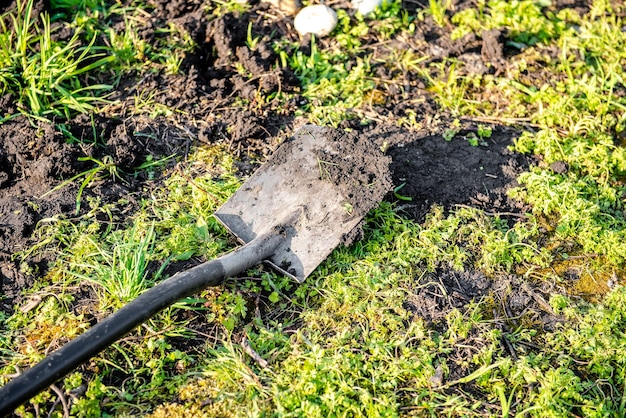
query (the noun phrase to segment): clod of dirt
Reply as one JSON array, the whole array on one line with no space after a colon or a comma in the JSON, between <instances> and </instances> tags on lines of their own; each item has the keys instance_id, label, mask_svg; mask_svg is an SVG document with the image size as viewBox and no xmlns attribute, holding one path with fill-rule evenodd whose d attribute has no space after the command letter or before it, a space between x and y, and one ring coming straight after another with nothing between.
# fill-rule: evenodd
<instances>
[{"instance_id":1,"label":"clod of dirt","mask_svg":"<svg viewBox=\"0 0 626 418\"><path fill-rule=\"evenodd\" d=\"M37 224L41 219L61 213L70 213L75 203L76 187L70 187L57 191L52 191L53 187L59 183L61 179L74 173L77 165L77 157L80 150L65 143L62 136L51 123L29 121L26 117L20 116L7 121L0 125L0 291L3 295L3 304L0 308L7 311L12 310L13 298L18 297L22 289L32 284L33 278L26 275L20 270L18 260L14 259L13 254L26 248Z\"/></svg>"},{"instance_id":2,"label":"clod of dirt","mask_svg":"<svg viewBox=\"0 0 626 418\"><path fill-rule=\"evenodd\" d=\"M34 124L25 117L19 116L0 125L0 171L5 173L5 183L9 183L6 187L27 179L31 179L32 186L42 193L48 190L46 188L54 178L60 178L71 172L73 164L71 147L65 143L61 134L56 131L53 123L38 122Z\"/></svg>"},{"instance_id":3,"label":"clod of dirt","mask_svg":"<svg viewBox=\"0 0 626 418\"><path fill-rule=\"evenodd\" d=\"M566 162L562 161L557 161L550 164L550 168L554 173L559 174L566 174L569 169L569 165Z\"/></svg>"},{"instance_id":4,"label":"clod of dirt","mask_svg":"<svg viewBox=\"0 0 626 418\"><path fill-rule=\"evenodd\" d=\"M504 38L501 31L497 29L492 29L490 30L486 30L482 32L482 37L481 56L485 64L490 64L495 68L497 73L503 70L505 66L504 54L503 50L504 46Z\"/></svg>"},{"instance_id":5,"label":"clod of dirt","mask_svg":"<svg viewBox=\"0 0 626 418\"><path fill-rule=\"evenodd\" d=\"M376 205L391 188L391 180L389 170L391 159L382 155L381 151L372 140L360 138L360 134L356 131L344 132L327 128L325 136L328 141L333 144L332 149L322 148L318 149L316 156L321 165L320 169L325 177L337 186L352 204L353 216L364 216L372 207Z\"/></svg>"},{"instance_id":6,"label":"clod of dirt","mask_svg":"<svg viewBox=\"0 0 626 418\"><path fill-rule=\"evenodd\" d=\"M231 61L231 56L236 52L236 47L245 44L246 26L242 24L242 20L247 21L247 16L245 15L238 17L232 14L226 14L221 17L212 21L208 26L206 42L215 46L217 53L217 59L215 62L215 66L228 65Z\"/></svg>"},{"instance_id":7,"label":"clod of dirt","mask_svg":"<svg viewBox=\"0 0 626 418\"><path fill-rule=\"evenodd\" d=\"M111 135L104 150L104 154L113 157L113 161L116 166L123 170L129 170L137 165L138 158L145 153L145 148L141 145L136 137L129 133L126 126L122 124L117 126Z\"/></svg>"}]
</instances>

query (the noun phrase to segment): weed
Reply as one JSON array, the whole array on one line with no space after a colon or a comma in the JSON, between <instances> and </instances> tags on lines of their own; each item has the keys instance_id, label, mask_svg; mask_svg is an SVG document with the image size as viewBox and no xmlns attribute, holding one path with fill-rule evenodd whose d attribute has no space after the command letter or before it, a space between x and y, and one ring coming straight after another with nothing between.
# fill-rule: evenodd
<instances>
[{"instance_id":1,"label":"weed","mask_svg":"<svg viewBox=\"0 0 626 418\"><path fill-rule=\"evenodd\" d=\"M398 192L406 185L406 183L402 183L402 184L394 188L393 193L394 193L394 197L397 199L405 201L412 201L412 197L402 195Z\"/></svg>"},{"instance_id":2,"label":"weed","mask_svg":"<svg viewBox=\"0 0 626 418\"><path fill-rule=\"evenodd\" d=\"M390 39L400 33L412 34L415 30L415 25L414 21L416 17L403 8L401 1L392 0L394 1L383 1L381 5L373 11L373 20L368 22L368 26L372 27L372 32L376 34L377 38L382 41Z\"/></svg>"},{"instance_id":3,"label":"weed","mask_svg":"<svg viewBox=\"0 0 626 418\"><path fill-rule=\"evenodd\" d=\"M149 54L151 61L156 63L157 68L161 66L165 69L166 73L174 75L179 73L186 54L191 53L197 50L198 46L187 31L172 23L166 29L162 29L156 32L158 38Z\"/></svg>"},{"instance_id":4,"label":"weed","mask_svg":"<svg viewBox=\"0 0 626 418\"><path fill-rule=\"evenodd\" d=\"M250 50L254 51L257 47L260 38L259 36L255 37L252 36L252 22L249 22L247 30L247 33L246 44Z\"/></svg>"},{"instance_id":5,"label":"weed","mask_svg":"<svg viewBox=\"0 0 626 418\"><path fill-rule=\"evenodd\" d=\"M429 11L433 19L439 26L443 27L447 24L446 13L452 4L451 0L429 0Z\"/></svg>"},{"instance_id":6,"label":"weed","mask_svg":"<svg viewBox=\"0 0 626 418\"><path fill-rule=\"evenodd\" d=\"M58 190L72 183L78 179L83 178L76 197L76 208L75 212L77 216L80 211L82 200L82 195L85 188L95 181L101 180L106 177L110 177L114 180L117 179L121 179L119 170L113 162L112 157L108 156L104 156L101 161L92 157L79 157L78 160L82 162L88 161L97 164L94 168L88 170L80 173L64 181L60 184L45 194L48 194Z\"/></svg>"},{"instance_id":7,"label":"weed","mask_svg":"<svg viewBox=\"0 0 626 418\"><path fill-rule=\"evenodd\" d=\"M451 128L447 128L442 135L443 139L449 142L450 141L459 133L458 129Z\"/></svg>"},{"instance_id":8,"label":"weed","mask_svg":"<svg viewBox=\"0 0 626 418\"><path fill-rule=\"evenodd\" d=\"M67 42L57 42L52 39L50 21L48 14L43 14L39 20L34 20L32 16L33 0L27 0L26 4L18 1L17 8L13 13L0 19L0 84L5 92L16 94L18 107L21 112L41 116L51 115L62 116L68 120L73 112L86 113L94 109L95 104L103 103L103 99L93 96L92 93L99 93L111 87L103 84L84 85L83 76L111 62L112 57L106 55L102 48L94 46L95 35L87 45L82 46L79 39L80 27ZM12 23L7 26L7 19Z\"/></svg>"},{"instance_id":9,"label":"weed","mask_svg":"<svg viewBox=\"0 0 626 418\"><path fill-rule=\"evenodd\" d=\"M108 238L112 241L103 248L95 242L90 245L97 251L84 256L84 261L75 264L76 270L71 273L78 278L99 285L104 291L106 295L101 297L101 305L106 309L112 304L118 308L123 304L135 299L143 291L150 287L153 281L148 280L149 270L149 261L152 257L155 236L153 226L146 230L144 236L140 236L140 231L135 227L126 234L113 234ZM161 274L167 263L163 263L157 272L153 274L153 280L158 281ZM105 250L108 246L111 250Z\"/></svg>"},{"instance_id":10,"label":"weed","mask_svg":"<svg viewBox=\"0 0 626 418\"><path fill-rule=\"evenodd\" d=\"M163 116L170 117L176 113L177 111L168 106L159 102L156 97L157 92L153 90L139 90L133 97L134 104L133 109L133 113L138 114L147 114L152 120L159 116Z\"/></svg>"},{"instance_id":11,"label":"weed","mask_svg":"<svg viewBox=\"0 0 626 418\"><path fill-rule=\"evenodd\" d=\"M491 127L485 125L479 124L477 128L477 133L478 137L482 139L486 139L491 138L492 134L493 131Z\"/></svg>"},{"instance_id":12,"label":"weed","mask_svg":"<svg viewBox=\"0 0 626 418\"><path fill-rule=\"evenodd\" d=\"M104 0L51 0L51 7L56 13L53 20L58 20L71 21L79 13L84 13L88 11L104 11L105 5Z\"/></svg>"},{"instance_id":13,"label":"weed","mask_svg":"<svg viewBox=\"0 0 626 418\"><path fill-rule=\"evenodd\" d=\"M108 40L109 46L116 59L116 63L126 70L143 64L143 61L146 60L150 46L138 35L136 26L141 23L129 16L124 16L124 30L120 33L119 29L109 28L106 33Z\"/></svg>"}]
</instances>

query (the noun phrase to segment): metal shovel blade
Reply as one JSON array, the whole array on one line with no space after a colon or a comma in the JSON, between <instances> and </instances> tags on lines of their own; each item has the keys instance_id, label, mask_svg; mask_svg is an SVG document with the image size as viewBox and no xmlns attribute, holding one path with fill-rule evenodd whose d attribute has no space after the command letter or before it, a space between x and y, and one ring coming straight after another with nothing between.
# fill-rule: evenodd
<instances>
[{"instance_id":1,"label":"metal shovel blade","mask_svg":"<svg viewBox=\"0 0 626 418\"><path fill-rule=\"evenodd\" d=\"M327 127L306 125L283 143L266 163L252 175L228 201L213 215L244 244L280 224L286 232L288 238L267 261L278 271L301 282L340 244L349 244L352 229L357 228L368 211L377 205L391 186L389 167L390 161L372 141L358 136L355 132L347 133Z\"/></svg>"}]
</instances>

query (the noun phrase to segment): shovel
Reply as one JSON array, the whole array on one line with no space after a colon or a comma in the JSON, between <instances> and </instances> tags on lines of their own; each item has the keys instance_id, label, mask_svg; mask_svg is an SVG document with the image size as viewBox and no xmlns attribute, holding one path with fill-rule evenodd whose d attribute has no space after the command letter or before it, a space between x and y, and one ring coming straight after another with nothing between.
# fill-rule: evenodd
<instances>
[{"instance_id":1,"label":"shovel","mask_svg":"<svg viewBox=\"0 0 626 418\"><path fill-rule=\"evenodd\" d=\"M349 245L354 239L365 214L378 204L390 187L389 160L371 141L359 137L355 132L347 133L325 127L305 125L281 145L267 162L248 179L214 215L217 219L244 244L230 253L177 274L146 291L135 299L0 388L0 415L6 415L38 393L160 311L184 297L194 294L207 287L219 285L222 281L264 261L283 274L301 282L340 244Z\"/></svg>"}]
</instances>

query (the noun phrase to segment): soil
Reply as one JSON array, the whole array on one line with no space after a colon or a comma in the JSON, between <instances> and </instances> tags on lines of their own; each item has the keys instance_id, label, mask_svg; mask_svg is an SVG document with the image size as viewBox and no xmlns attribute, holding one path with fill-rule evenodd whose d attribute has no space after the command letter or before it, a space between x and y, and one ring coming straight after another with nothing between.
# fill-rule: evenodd
<instances>
[{"instance_id":1,"label":"soil","mask_svg":"<svg viewBox=\"0 0 626 418\"><path fill-rule=\"evenodd\" d=\"M101 204L125 202L119 208L125 218L137 208L137 201L160 183L158 172L155 178L138 169L150 155L154 159L174 155L181 161L192 147L224 143L235 156L242 176L248 176L274 151L279 143L308 121L295 115L296 107L306 101L299 94L300 82L288 68L274 68L279 56L272 50L271 41L282 38L299 43L302 52L311 48L310 36L300 39L293 29L293 18L282 14L269 3L253 1L250 11L239 16L228 14L209 21L201 1L151 0L152 11L140 25L139 34L149 44L163 38L167 32L159 30L172 23L183 27L201 48L185 57L178 75L160 73L128 74L120 80L108 99L120 103L92 117L79 114L70 120L36 121L19 116L0 124L0 275L1 309L8 314L23 301L22 292L41 276L52 259L39 256L21 258L17 254L36 243L35 229L42 220L54 217L76 217L77 198L84 175L66 185L65 181L99 167L98 162L110 162L118 171L102 170L99 180L85 187L78 216L89 211L88 198L99 199ZM372 60L379 81L380 100L375 100L363 114L370 120L366 125L356 118L339 126L373 142L388 153L393 186L384 198L394 202L402 215L420 223L433 204L451 210L464 205L502 214L512 223L528 209L507 197L506 191L516 186L516 177L534 163L533 158L513 153L508 148L521 133L520 129L468 119L457 121L437 106L424 81L411 74L396 74ZM536 313L536 319L546 328L557 320L540 305L541 287L532 290L520 277L489 278L475 271L458 272L443 268L427 278L447 290L444 296L421 287L406 303L406 309L438 327L447 309L466 306L468 302L489 292L503 295L507 312L499 313L511 318L528 308ZM384 44L364 39L364 45L374 58L387 56L392 49L413 50L417 56L427 55L435 61L451 55L460 59L459 73L502 73L516 52L506 45L506 33L495 30L453 41L445 30L426 17L412 37ZM149 94L149 99L172 110L175 116L158 115L151 117L126 113L138 94ZM256 91L268 94L280 91L294 96L287 105L277 108L258 102ZM552 8L573 7L583 14L589 9L586 1L552 1ZM467 139L477 137L479 124L491 126L493 134L474 147ZM409 110L416 115L416 130L399 129L396 121L407 116ZM15 113L14 97L0 97L0 116ZM248 23L260 41L253 51L246 46ZM406 2L409 10L428 6L426 0ZM454 1L450 12L460 11L471 2ZM444 139L444 131L453 126L459 131L451 140ZM69 142L59 128L60 123L78 140ZM47 2L35 1L37 10L49 9ZM332 2L335 8L348 8L345 1ZM331 37L315 41L324 45L332 42ZM485 98L497 103L503 100L496 96ZM241 69L252 75L248 78L241 77Z\"/></svg>"},{"instance_id":2,"label":"soil","mask_svg":"<svg viewBox=\"0 0 626 418\"><path fill-rule=\"evenodd\" d=\"M252 10L240 16L229 14L209 21L200 1L186 2L156 0L151 3L154 10L138 31L147 43L155 42L165 35L158 30L171 22L184 28L200 46L198 51L185 57L178 76L151 72L146 75L128 74L111 93L110 100L119 100L119 106L94 116L78 115L67 121L31 121L21 115L0 124L0 280L3 310L10 313L21 300L21 291L31 285L37 275L43 275L51 259L29 258L23 260L15 255L35 243L34 231L41 220L56 216L75 217L79 188L86 175L72 182L64 181L99 167L96 161L113 163L117 172L102 170L99 181L91 183L82 193L79 215L88 210L87 198L98 198L102 204L126 200L125 215L131 214L137 200L159 183L136 169L150 156L157 158L172 155L184 157L191 147L223 142L235 156L242 176L250 175L276 148L280 141L306 122L305 118L294 116L297 105L305 100L298 95L300 82L289 69L275 67L278 58L269 42L279 37L298 42L304 53L310 48L310 36L299 39L292 27L292 17L283 15L266 2L253 3ZM474 147L466 138L477 135L479 122L470 120L455 121L458 132L451 141L444 140L443 134L453 123L453 119L438 107L423 81L409 74L392 74L381 64L375 70L382 81L379 87L386 99L375 103L365 113L370 116L370 124L363 124L358 120L347 121L341 126L385 149L392 161L390 167L395 193L388 192L386 199L394 201L403 215L420 223L432 205L441 205L447 210L466 205L509 216L512 222L527 209L507 197L506 191L516 185L515 177L532 163L532 158L512 153L508 148L521 130L492 124L493 134ZM490 30L482 36L453 41L443 29L427 19L419 25L412 39L394 40L393 48L410 49L436 60L453 55L465 63L461 72L495 73L505 69L512 52L505 46L506 34ZM150 99L171 109L179 116L150 118L125 113L137 94L150 93ZM292 101L282 108L263 107L256 101L255 92L273 93L279 90L294 95ZM397 118L406 117L409 108L422 128L411 131L397 127ZM245 45L248 21L260 41L253 51ZM11 96L0 99L0 114L15 113L15 104ZM390 45L378 46L373 42L369 47L374 57L389 54ZM68 143L58 126L60 122L77 140ZM48 10L49 4L36 1L36 10ZM24 265L35 267L36 274L24 274ZM451 11L462 10L465 2L455 2ZM242 67L250 74L245 80L239 72ZM326 38L316 41L325 44L333 41ZM406 5L409 9L422 6L412 3ZM248 100L249 106L241 106L241 99Z\"/></svg>"},{"instance_id":3,"label":"soil","mask_svg":"<svg viewBox=\"0 0 626 418\"><path fill-rule=\"evenodd\" d=\"M390 159L368 138L360 135L356 131L346 132L342 130L314 125L305 125L299 129L275 151L262 167L253 174L230 199L215 212L215 217L243 242L248 243L280 225L285 239L267 261L282 274L301 282L339 245L350 245L363 234L361 228L364 218L370 210L377 206L391 188Z\"/></svg>"}]
</instances>

